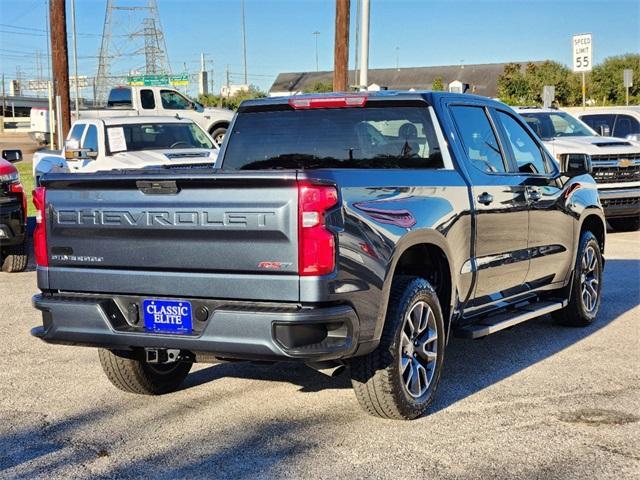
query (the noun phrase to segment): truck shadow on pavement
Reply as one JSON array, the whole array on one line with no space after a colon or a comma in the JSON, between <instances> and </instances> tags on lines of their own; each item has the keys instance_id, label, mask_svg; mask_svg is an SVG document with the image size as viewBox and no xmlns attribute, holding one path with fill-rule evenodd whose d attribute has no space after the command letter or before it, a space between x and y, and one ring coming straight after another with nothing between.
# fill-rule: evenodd
<instances>
[{"instance_id":1,"label":"truck shadow on pavement","mask_svg":"<svg viewBox=\"0 0 640 480\"><path fill-rule=\"evenodd\" d=\"M569 347L605 327L627 311L637 306L640 302L640 260L617 260L606 261L603 300L597 320L591 326L583 328L570 328L556 325L549 315L538 318L479 340L468 340L453 338L446 349L445 364L436 400L430 409L431 413L444 409L460 400L525 369ZM192 388L224 377L292 383L300 386L300 392L317 392L322 390L351 388L348 372L333 378L296 363L280 363L273 365L260 365L248 363L230 363L216 365L191 373L183 388Z\"/></svg>"}]
</instances>

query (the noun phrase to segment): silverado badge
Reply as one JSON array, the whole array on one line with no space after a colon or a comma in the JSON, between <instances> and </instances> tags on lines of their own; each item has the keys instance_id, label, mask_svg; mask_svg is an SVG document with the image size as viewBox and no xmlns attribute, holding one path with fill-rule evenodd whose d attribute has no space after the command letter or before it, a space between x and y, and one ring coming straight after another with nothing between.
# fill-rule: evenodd
<instances>
[{"instance_id":1,"label":"silverado badge","mask_svg":"<svg viewBox=\"0 0 640 480\"><path fill-rule=\"evenodd\" d=\"M622 168L626 168L631 166L632 164L631 160L629 159L623 158L625 159L620 159L618 162L618 167Z\"/></svg>"}]
</instances>

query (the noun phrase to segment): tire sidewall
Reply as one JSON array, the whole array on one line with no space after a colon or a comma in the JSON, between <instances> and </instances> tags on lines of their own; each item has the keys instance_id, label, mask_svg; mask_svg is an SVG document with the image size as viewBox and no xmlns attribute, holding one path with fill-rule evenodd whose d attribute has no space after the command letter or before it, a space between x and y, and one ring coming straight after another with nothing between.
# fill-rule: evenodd
<instances>
[{"instance_id":1,"label":"tire sidewall","mask_svg":"<svg viewBox=\"0 0 640 480\"><path fill-rule=\"evenodd\" d=\"M594 321L600 309L602 297L603 271L603 264L600 246L595 236L590 232L586 232L582 235L576 260L573 289L573 299L576 303L576 308L579 314L586 322L590 323ZM588 312L585 308L581 297L582 293L581 274L581 264L584 253L589 246L593 247L596 252L599 272L599 280L597 292L598 294L596 307L592 312Z\"/></svg>"},{"instance_id":2,"label":"tire sidewall","mask_svg":"<svg viewBox=\"0 0 640 480\"><path fill-rule=\"evenodd\" d=\"M390 367L390 379L393 385L393 393L400 410L404 412L409 419L421 416L433 401L440 378L444 361L445 335L443 318L437 295L429 282L421 278L414 278L408 284L396 305L392 306L389 312L389 319L394 328L393 341L389 349L392 360ZM401 344L401 334L403 329L405 315L409 312L413 305L419 301L423 301L428 304L434 314L438 338L437 340L438 354L435 371L427 392L418 398L412 397L406 390L402 381L402 374L400 370Z\"/></svg>"}]
</instances>

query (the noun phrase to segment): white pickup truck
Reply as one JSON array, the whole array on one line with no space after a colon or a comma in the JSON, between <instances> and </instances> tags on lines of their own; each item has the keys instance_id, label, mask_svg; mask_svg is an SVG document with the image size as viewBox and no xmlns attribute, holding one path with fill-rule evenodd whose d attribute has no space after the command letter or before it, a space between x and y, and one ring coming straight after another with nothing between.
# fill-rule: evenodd
<instances>
[{"instance_id":1,"label":"white pickup truck","mask_svg":"<svg viewBox=\"0 0 640 480\"><path fill-rule=\"evenodd\" d=\"M37 185L41 176L47 173L64 172L76 172L80 173L122 169L135 169L153 166L182 166L200 164L214 166L217 158L218 148L209 135L191 120L172 117L125 117L88 118L74 122L62 150L58 152L44 150L35 153L33 157L33 175Z\"/></svg>"},{"instance_id":2,"label":"white pickup truck","mask_svg":"<svg viewBox=\"0 0 640 480\"><path fill-rule=\"evenodd\" d=\"M168 87L138 87L124 86L111 89L108 99L106 108L85 110L79 110L79 119L94 118L103 118L111 116L150 115L173 116L178 115L192 120L209 133L217 144L221 145L225 133L233 117L234 112L226 109L205 107L185 96L176 90ZM72 120L74 116L72 112Z\"/></svg>"},{"instance_id":3,"label":"white pickup truck","mask_svg":"<svg viewBox=\"0 0 640 480\"><path fill-rule=\"evenodd\" d=\"M599 196L608 221L613 229L621 231L634 231L640 229L640 143L632 140L609 137L600 135L583 122L564 111L555 109L532 107L517 107L515 109L538 135L550 152L558 158L562 155L572 153L589 154L592 160L592 174L598 185Z\"/></svg>"}]
</instances>

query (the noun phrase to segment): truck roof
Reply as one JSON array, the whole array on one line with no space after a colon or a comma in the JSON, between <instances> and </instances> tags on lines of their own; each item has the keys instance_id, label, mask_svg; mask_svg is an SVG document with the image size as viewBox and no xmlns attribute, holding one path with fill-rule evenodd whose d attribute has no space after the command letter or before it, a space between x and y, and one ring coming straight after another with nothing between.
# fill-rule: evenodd
<instances>
[{"instance_id":1,"label":"truck roof","mask_svg":"<svg viewBox=\"0 0 640 480\"><path fill-rule=\"evenodd\" d=\"M472 99L483 102L488 105L499 105L504 106L503 103L489 98L477 95L435 91L381 90L383 91L345 92L317 93L288 96L269 97L258 99L247 100L242 103L238 110L240 112L258 107L284 105L288 104L290 100L299 100L307 98L328 98L357 97L364 96L371 100L382 101L386 100L393 101L403 100L408 101L425 101L429 104L435 104L440 98L461 99Z\"/></svg>"},{"instance_id":2,"label":"truck roof","mask_svg":"<svg viewBox=\"0 0 640 480\"><path fill-rule=\"evenodd\" d=\"M116 116L112 117L106 117L98 119L103 122L105 126L129 124L152 123L195 123L191 119L175 116ZM93 119L85 119L89 121Z\"/></svg>"}]
</instances>

